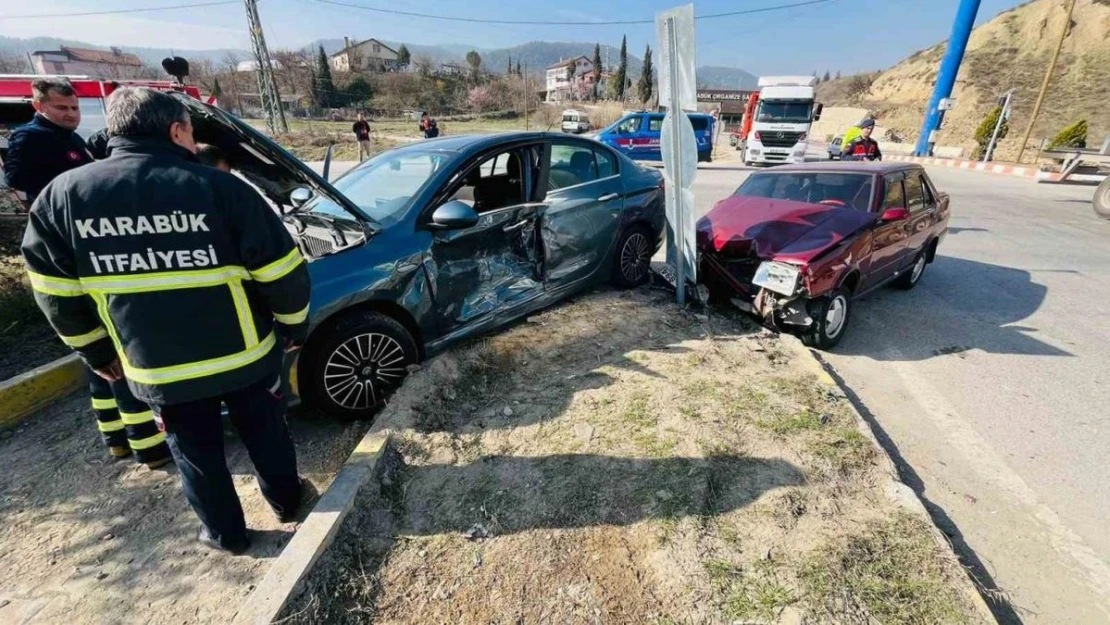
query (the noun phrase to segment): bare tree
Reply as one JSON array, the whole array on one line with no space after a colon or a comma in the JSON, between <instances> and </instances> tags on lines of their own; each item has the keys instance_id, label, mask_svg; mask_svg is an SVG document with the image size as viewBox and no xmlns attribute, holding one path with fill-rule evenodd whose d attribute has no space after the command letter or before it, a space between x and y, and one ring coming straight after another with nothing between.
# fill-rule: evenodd
<instances>
[{"instance_id":1,"label":"bare tree","mask_svg":"<svg viewBox=\"0 0 1110 625\"><path fill-rule=\"evenodd\" d=\"M10 53L0 53L0 73L11 74L23 74L32 73L33 70L28 59L25 55Z\"/></svg>"},{"instance_id":2,"label":"bare tree","mask_svg":"<svg viewBox=\"0 0 1110 625\"><path fill-rule=\"evenodd\" d=\"M431 56L423 55L415 58L414 63L419 74L423 77L428 77L432 75L435 64Z\"/></svg>"}]
</instances>

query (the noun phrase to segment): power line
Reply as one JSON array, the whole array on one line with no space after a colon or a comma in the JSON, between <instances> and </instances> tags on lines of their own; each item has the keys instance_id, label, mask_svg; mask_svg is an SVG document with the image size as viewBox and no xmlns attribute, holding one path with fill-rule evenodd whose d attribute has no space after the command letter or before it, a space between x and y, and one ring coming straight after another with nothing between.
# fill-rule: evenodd
<instances>
[{"instance_id":1,"label":"power line","mask_svg":"<svg viewBox=\"0 0 1110 625\"><path fill-rule=\"evenodd\" d=\"M490 19L440 15L373 7L336 0L312 0L317 3L363 10L377 13L458 22L509 25L560 26L603 26L626 25L646 25L655 24L654 19L602 21L588 22L584 21L510 20ZM733 11L697 16L696 19L704 20L784 10L799 7L830 3L834 0L806 0L798 2L753 9Z\"/></svg>"},{"instance_id":2,"label":"power line","mask_svg":"<svg viewBox=\"0 0 1110 625\"><path fill-rule=\"evenodd\" d=\"M1 16L4 20L13 19L32 19L55 18L82 17L151 12L170 10L189 9L224 5L239 4L238 0L219 0L210 2L165 6L100 11L69 13L35 14L23 15Z\"/></svg>"}]
</instances>

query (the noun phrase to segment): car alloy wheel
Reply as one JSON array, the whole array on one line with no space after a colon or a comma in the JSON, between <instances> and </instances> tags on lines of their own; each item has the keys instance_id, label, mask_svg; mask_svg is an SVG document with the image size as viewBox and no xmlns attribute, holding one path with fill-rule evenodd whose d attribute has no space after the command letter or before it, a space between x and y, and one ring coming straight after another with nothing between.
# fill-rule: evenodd
<instances>
[{"instance_id":1,"label":"car alloy wheel","mask_svg":"<svg viewBox=\"0 0 1110 625\"><path fill-rule=\"evenodd\" d=\"M847 318L848 304L845 294L836 294L829 304L826 312L825 333L830 340L834 340L842 332Z\"/></svg>"},{"instance_id":2,"label":"car alloy wheel","mask_svg":"<svg viewBox=\"0 0 1110 625\"><path fill-rule=\"evenodd\" d=\"M338 346L329 356L324 366L324 390L335 404L352 411L369 410L383 400L388 392L399 385L406 375L406 355L402 346L392 337L379 333L366 333L353 336Z\"/></svg>"},{"instance_id":3,"label":"car alloy wheel","mask_svg":"<svg viewBox=\"0 0 1110 625\"><path fill-rule=\"evenodd\" d=\"M625 241L620 253L620 271L627 282L634 284L640 283L646 275L649 268L651 253L651 247L647 237L641 232L634 232Z\"/></svg>"}]
</instances>

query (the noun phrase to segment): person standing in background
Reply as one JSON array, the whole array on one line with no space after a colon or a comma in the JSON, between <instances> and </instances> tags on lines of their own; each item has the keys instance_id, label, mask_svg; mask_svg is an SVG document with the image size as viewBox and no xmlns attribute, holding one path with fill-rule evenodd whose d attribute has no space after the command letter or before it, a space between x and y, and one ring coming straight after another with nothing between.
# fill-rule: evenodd
<instances>
[{"instance_id":1,"label":"person standing in background","mask_svg":"<svg viewBox=\"0 0 1110 625\"><path fill-rule=\"evenodd\" d=\"M92 157L84 141L76 132L81 120L78 98L71 84L64 79L40 79L33 83L33 105L36 111L34 119L13 132L4 170L12 187L24 192L31 203L59 175L92 162ZM152 469L164 466L172 459L163 434L159 431L150 408L133 396L125 381L108 381L87 368L92 407L97 419L98 428L111 456L120 459L134 454L137 461ZM81 334L71 335L59 332L60 339L71 348L79 349L96 340L98 335ZM107 133L103 131L92 135L104 140L96 142L99 159L107 156Z\"/></svg>"},{"instance_id":2,"label":"person standing in background","mask_svg":"<svg viewBox=\"0 0 1110 625\"><path fill-rule=\"evenodd\" d=\"M352 129L355 135L357 143L359 147L359 161L362 162L366 158L371 157L370 125L366 120L364 114L359 113L357 121L353 124Z\"/></svg>"}]
</instances>

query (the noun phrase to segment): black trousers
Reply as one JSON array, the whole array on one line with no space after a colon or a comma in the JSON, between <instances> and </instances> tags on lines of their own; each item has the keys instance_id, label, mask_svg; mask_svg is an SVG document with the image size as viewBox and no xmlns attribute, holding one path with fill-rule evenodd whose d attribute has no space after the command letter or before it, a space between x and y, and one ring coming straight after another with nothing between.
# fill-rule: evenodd
<instances>
[{"instance_id":1,"label":"black trousers","mask_svg":"<svg viewBox=\"0 0 1110 625\"><path fill-rule=\"evenodd\" d=\"M165 436L156 424L150 407L133 396L125 380L109 382L87 368L92 405L103 440L107 446L132 450L138 462L153 462L165 459L170 455Z\"/></svg>"},{"instance_id":2,"label":"black trousers","mask_svg":"<svg viewBox=\"0 0 1110 625\"><path fill-rule=\"evenodd\" d=\"M280 388L280 377L275 373L250 386L224 395L186 403L153 407L156 418L165 430L170 448L182 477L183 489L190 504L212 537L226 547L240 545L247 539L245 519L225 457L221 412L221 402L227 405L231 422L242 440L257 471L260 490L273 509L279 514L295 511L300 500L301 486L297 471L294 445L285 420L286 403Z\"/></svg>"}]
</instances>

